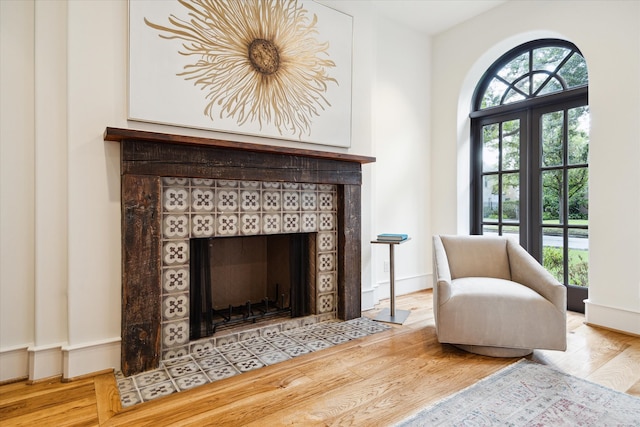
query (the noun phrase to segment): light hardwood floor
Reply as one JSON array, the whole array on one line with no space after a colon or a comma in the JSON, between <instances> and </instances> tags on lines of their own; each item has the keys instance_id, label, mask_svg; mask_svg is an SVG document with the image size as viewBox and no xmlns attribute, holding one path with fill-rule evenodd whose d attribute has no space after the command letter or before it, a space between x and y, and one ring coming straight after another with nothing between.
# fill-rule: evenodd
<instances>
[{"instance_id":1,"label":"light hardwood floor","mask_svg":"<svg viewBox=\"0 0 640 427\"><path fill-rule=\"evenodd\" d=\"M473 355L437 342L431 309L432 295L428 290L396 298L397 309L411 309L411 314L404 325L396 325L390 330L281 363L122 410L120 406L113 373L65 383L55 380L31 385L21 382L0 386L0 423L3 427L23 425L36 426L199 426L203 425L230 426L330 425L387 426L428 405L468 386L515 361ZM568 348L566 352L536 351L528 358L577 376L640 397L640 338L586 325L582 314L568 313ZM375 316L377 309L363 313L369 317Z\"/></svg>"}]
</instances>

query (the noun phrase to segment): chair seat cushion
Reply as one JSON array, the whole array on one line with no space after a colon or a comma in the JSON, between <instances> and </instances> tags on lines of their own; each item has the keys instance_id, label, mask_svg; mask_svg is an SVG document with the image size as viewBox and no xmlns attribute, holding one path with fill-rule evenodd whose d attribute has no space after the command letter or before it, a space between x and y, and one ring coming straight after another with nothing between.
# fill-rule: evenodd
<instances>
[{"instance_id":1,"label":"chair seat cushion","mask_svg":"<svg viewBox=\"0 0 640 427\"><path fill-rule=\"evenodd\" d=\"M438 336L440 341L455 344L463 344L530 349L535 348L548 348L549 337L554 335L552 332L562 320L562 313L550 302L528 287L509 280L483 277L467 277L452 280L450 298L439 306L439 321Z\"/></svg>"}]
</instances>

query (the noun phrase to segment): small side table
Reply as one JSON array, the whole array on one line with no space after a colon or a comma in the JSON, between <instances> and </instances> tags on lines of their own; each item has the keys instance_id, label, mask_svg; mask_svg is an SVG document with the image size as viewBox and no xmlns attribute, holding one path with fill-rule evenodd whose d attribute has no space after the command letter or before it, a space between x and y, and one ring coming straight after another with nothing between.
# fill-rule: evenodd
<instances>
[{"instance_id":1,"label":"small side table","mask_svg":"<svg viewBox=\"0 0 640 427\"><path fill-rule=\"evenodd\" d=\"M374 320L379 321L397 324L403 324L411 312L408 310L395 310L395 283L394 260L394 249L395 245L402 244L412 239L408 238L400 241L380 240L372 240L371 244L385 244L389 245L390 275L390 308L385 308L376 316Z\"/></svg>"}]
</instances>

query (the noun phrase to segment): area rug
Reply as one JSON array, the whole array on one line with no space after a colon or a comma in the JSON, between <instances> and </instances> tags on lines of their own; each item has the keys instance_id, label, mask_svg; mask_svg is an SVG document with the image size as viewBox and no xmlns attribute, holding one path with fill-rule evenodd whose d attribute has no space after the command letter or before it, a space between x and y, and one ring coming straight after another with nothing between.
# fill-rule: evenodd
<instances>
[{"instance_id":1,"label":"area rug","mask_svg":"<svg viewBox=\"0 0 640 427\"><path fill-rule=\"evenodd\" d=\"M534 426L640 426L640 399L567 374L537 363L523 359L473 385L423 410L398 424L397 426Z\"/></svg>"}]
</instances>

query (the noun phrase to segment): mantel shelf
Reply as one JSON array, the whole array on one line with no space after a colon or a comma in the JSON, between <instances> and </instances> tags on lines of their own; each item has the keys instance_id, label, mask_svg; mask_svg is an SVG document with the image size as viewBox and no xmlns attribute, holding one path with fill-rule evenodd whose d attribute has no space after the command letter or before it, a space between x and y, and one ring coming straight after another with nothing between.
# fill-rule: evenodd
<instances>
[{"instance_id":1,"label":"mantel shelf","mask_svg":"<svg viewBox=\"0 0 640 427\"><path fill-rule=\"evenodd\" d=\"M301 157L358 163L363 164L375 162L375 157L302 149L250 143L239 142L173 134L144 131L130 129L107 127L104 133L104 140L121 142L124 140L136 140L160 143L165 143L196 146L204 146L260 153L278 154L287 155L293 155Z\"/></svg>"}]
</instances>

